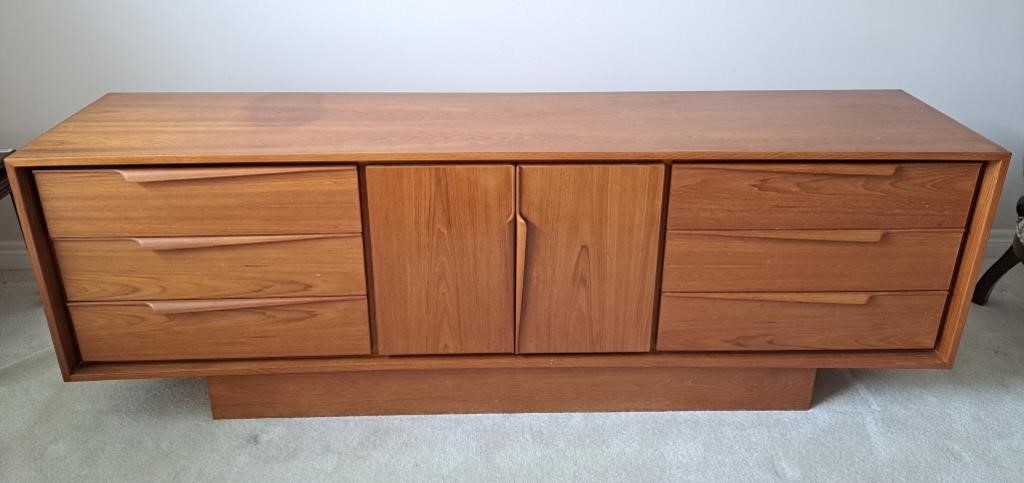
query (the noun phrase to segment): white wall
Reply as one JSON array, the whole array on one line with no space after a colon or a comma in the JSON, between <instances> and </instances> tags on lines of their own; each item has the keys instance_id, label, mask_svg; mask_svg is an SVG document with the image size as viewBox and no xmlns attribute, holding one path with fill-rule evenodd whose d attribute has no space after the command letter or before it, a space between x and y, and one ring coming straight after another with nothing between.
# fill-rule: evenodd
<instances>
[{"instance_id":1,"label":"white wall","mask_svg":"<svg viewBox=\"0 0 1024 483\"><path fill-rule=\"evenodd\" d=\"M903 88L1018 154L1024 151L1024 0L850 0L586 1L406 1L402 2L260 1L0 0L0 146L18 147L107 91L567 91ZM1013 223L1012 206L1022 190L1020 156L1015 156L996 227L1006 229ZM0 243L19 237L8 202L0 210Z\"/></svg>"}]
</instances>

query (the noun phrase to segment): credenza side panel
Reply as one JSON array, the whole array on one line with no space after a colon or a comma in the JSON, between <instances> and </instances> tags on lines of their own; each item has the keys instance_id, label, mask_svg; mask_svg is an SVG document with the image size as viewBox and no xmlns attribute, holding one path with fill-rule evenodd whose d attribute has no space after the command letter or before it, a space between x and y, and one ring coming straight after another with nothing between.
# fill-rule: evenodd
<instances>
[{"instance_id":1,"label":"credenza side panel","mask_svg":"<svg viewBox=\"0 0 1024 483\"><path fill-rule=\"evenodd\" d=\"M556 166L520 166L520 214L525 222L526 236L519 239L526 244L520 321L518 331L518 350L525 353L641 352L650 350L665 170L663 165L622 165Z\"/></svg>"},{"instance_id":2,"label":"credenza side panel","mask_svg":"<svg viewBox=\"0 0 1024 483\"><path fill-rule=\"evenodd\" d=\"M22 168L17 169L8 164L6 168L11 188L11 194L25 241L28 257L32 266L44 313L46 317L62 378L68 382L80 362L81 358L71 325L70 317L64 304L64 293L37 191L35 180L30 169Z\"/></svg>"},{"instance_id":3,"label":"credenza side panel","mask_svg":"<svg viewBox=\"0 0 1024 483\"><path fill-rule=\"evenodd\" d=\"M510 165L484 166L431 166L367 167L366 172L367 208L370 227L378 352L385 355L414 354L507 353L514 352L514 168Z\"/></svg>"},{"instance_id":4,"label":"credenza side panel","mask_svg":"<svg viewBox=\"0 0 1024 483\"><path fill-rule=\"evenodd\" d=\"M974 201L973 211L966 233L957 270L952 283L950 301L936 347L936 351L946 367L952 367L956 359L961 337L963 333L976 281L982 272L987 244L996 212L1010 161L1009 155L1004 159L985 163L978 180L976 197Z\"/></svg>"}]
</instances>

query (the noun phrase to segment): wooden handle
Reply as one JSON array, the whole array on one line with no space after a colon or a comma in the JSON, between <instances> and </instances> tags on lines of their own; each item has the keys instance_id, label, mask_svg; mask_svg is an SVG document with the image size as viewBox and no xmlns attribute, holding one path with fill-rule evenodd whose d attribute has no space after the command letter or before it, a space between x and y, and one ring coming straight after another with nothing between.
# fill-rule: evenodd
<instances>
[{"instance_id":1,"label":"wooden handle","mask_svg":"<svg viewBox=\"0 0 1024 483\"><path fill-rule=\"evenodd\" d=\"M327 166L323 167L256 167L234 168L162 168L118 169L114 170L127 182L140 183L148 183L237 177L300 173L319 171L345 169L354 169L349 167L340 167Z\"/></svg>"},{"instance_id":2,"label":"wooden handle","mask_svg":"<svg viewBox=\"0 0 1024 483\"><path fill-rule=\"evenodd\" d=\"M792 303L808 303L842 305L866 305L870 303L875 294L854 292L832 292L828 293L702 293L696 294L666 293L665 296L677 298L692 298L726 300L783 302Z\"/></svg>"},{"instance_id":3,"label":"wooden handle","mask_svg":"<svg viewBox=\"0 0 1024 483\"><path fill-rule=\"evenodd\" d=\"M166 315L230 310L297 305L313 303L332 302L356 299L360 297L307 297L303 298L277 298L255 299L197 300L185 300L144 302L155 314Z\"/></svg>"},{"instance_id":4,"label":"wooden handle","mask_svg":"<svg viewBox=\"0 0 1024 483\"><path fill-rule=\"evenodd\" d=\"M514 331L514 340L515 352L519 351L520 332L525 300L525 279L528 233L528 223L522 215L522 168L516 166L514 180L515 205L513 216L515 220L515 256Z\"/></svg>"},{"instance_id":5,"label":"wooden handle","mask_svg":"<svg viewBox=\"0 0 1024 483\"><path fill-rule=\"evenodd\" d=\"M528 226L527 221L517 212L516 217L516 257L515 261L516 265L515 292L515 325L517 335L520 324L524 305L524 282L526 266Z\"/></svg>"},{"instance_id":6,"label":"wooden handle","mask_svg":"<svg viewBox=\"0 0 1024 483\"><path fill-rule=\"evenodd\" d=\"M273 243L351 236L359 235L283 235L281 236L221 236L199 237L162 237L128 238L143 249L154 251L163 251L197 249L216 247Z\"/></svg>"},{"instance_id":7,"label":"wooden handle","mask_svg":"<svg viewBox=\"0 0 1024 483\"><path fill-rule=\"evenodd\" d=\"M841 242L868 243L876 243L884 240L889 231L883 230L761 230L757 231L678 231L673 233L724 237L733 238L745 238L791 240L808 241Z\"/></svg>"},{"instance_id":8,"label":"wooden handle","mask_svg":"<svg viewBox=\"0 0 1024 483\"><path fill-rule=\"evenodd\" d=\"M824 164L780 164L768 163L752 165L748 164L740 164L722 163L716 164L682 165L687 168L746 171L803 174L815 174L861 176L894 176L899 168L897 164L859 163Z\"/></svg>"}]
</instances>

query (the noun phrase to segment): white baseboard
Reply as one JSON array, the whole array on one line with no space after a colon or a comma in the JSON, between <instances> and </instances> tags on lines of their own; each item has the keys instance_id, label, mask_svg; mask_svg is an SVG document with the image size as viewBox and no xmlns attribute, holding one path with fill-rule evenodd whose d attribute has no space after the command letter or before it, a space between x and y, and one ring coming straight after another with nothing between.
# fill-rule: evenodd
<instances>
[{"instance_id":1,"label":"white baseboard","mask_svg":"<svg viewBox=\"0 0 1024 483\"><path fill-rule=\"evenodd\" d=\"M0 240L0 270L27 270L31 268L25 247L22 241L18 240ZM995 258L999 256L1009 247L1013 234L1013 229L992 229L987 245L986 258Z\"/></svg>"},{"instance_id":2,"label":"white baseboard","mask_svg":"<svg viewBox=\"0 0 1024 483\"><path fill-rule=\"evenodd\" d=\"M20 240L0 240L0 270L27 270L31 268L24 243Z\"/></svg>"}]
</instances>

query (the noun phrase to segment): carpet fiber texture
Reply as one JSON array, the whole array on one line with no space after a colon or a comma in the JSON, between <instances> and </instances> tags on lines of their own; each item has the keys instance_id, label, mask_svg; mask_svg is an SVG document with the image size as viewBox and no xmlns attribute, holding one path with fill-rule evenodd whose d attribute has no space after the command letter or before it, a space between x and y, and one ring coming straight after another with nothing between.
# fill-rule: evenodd
<instances>
[{"instance_id":1,"label":"carpet fiber texture","mask_svg":"<svg viewBox=\"0 0 1024 483\"><path fill-rule=\"evenodd\" d=\"M23 482L211 481L729 481L1024 481L1024 268L1016 268L997 287L989 306L973 308L956 368L951 371L819 370L814 407L808 412L698 412L367 417L212 421L203 380L193 379L62 383L36 293L28 272L0 272L0 481Z\"/></svg>"}]
</instances>

